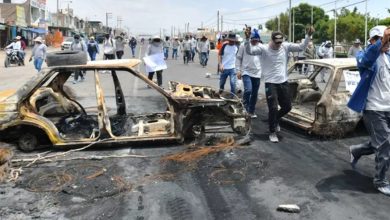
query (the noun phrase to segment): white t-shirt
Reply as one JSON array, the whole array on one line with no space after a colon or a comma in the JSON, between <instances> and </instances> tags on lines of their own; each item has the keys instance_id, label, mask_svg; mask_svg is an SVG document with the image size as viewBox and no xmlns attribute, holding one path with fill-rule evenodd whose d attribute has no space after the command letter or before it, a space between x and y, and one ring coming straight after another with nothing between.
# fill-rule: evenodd
<instances>
[{"instance_id":1,"label":"white t-shirt","mask_svg":"<svg viewBox=\"0 0 390 220\"><path fill-rule=\"evenodd\" d=\"M382 53L377 60L377 73L373 82L371 86L368 94L366 106L366 110L383 111L390 111L390 55L386 55L385 53Z\"/></svg>"},{"instance_id":2,"label":"white t-shirt","mask_svg":"<svg viewBox=\"0 0 390 220\"><path fill-rule=\"evenodd\" d=\"M236 45L229 45L227 44L224 48L222 58L222 64L224 69L233 69L237 66L235 66L236 60L236 56L238 49Z\"/></svg>"}]
</instances>

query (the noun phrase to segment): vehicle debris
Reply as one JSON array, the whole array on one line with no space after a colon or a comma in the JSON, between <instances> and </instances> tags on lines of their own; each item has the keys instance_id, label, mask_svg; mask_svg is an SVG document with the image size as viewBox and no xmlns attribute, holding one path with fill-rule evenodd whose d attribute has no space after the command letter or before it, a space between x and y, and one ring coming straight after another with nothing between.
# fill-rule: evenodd
<instances>
[{"instance_id":1,"label":"vehicle debris","mask_svg":"<svg viewBox=\"0 0 390 220\"><path fill-rule=\"evenodd\" d=\"M11 167L11 160L13 156L13 151L9 148L0 148L0 183L4 182L8 177L9 171L10 165Z\"/></svg>"},{"instance_id":2,"label":"vehicle debris","mask_svg":"<svg viewBox=\"0 0 390 220\"><path fill-rule=\"evenodd\" d=\"M300 213L300 207L298 205L292 204L282 204L277 207L277 211L283 212L296 213Z\"/></svg>"}]
</instances>

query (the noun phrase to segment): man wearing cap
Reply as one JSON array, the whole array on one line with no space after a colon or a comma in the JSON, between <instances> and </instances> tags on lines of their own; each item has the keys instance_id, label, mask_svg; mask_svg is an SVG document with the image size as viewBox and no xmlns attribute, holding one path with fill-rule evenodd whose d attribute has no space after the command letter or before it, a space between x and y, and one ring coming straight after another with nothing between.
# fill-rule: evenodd
<instances>
[{"instance_id":1,"label":"man wearing cap","mask_svg":"<svg viewBox=\"0 0 390 220\"><path fill-rule=\"evenodd\" d=\"M383 194L390 196L390 186L386 177L386 173L389 167L390 157L389 159L390 147L390 54L389 50L390 46L390 27L382 26L376 26L370 30L369 34L370 38L369 40L370 44L365 51L358 53L357 58L357 64L361 77L361 79L348 104L348 107L357 112L363 112L363 121L370 135L370 141L362 144L350 146L351 165L354 170L357 163L361 156L375 154L375 165L374 186Z\"/></svg>"},{"instance_id":2,"label":"man wearing cap","mask_svg":"<svg viewBox=\"0 0 390 220\"><path fill-rule=\"evenodd\" d=\"M137 40L134 38L136 37L132 37L130 41L129 42L129 46L131 49L133 59L135 56L135 51L137 44Z\"/></svg>"},{"instance_id":3,"label":"man wearing cap","mask_svg":"<svg viewBox=\"0 0 390 220\"><path fill-rule=\"evenodd\" d=\"M269 129L270 133L269 137L270 141L275 143L279 142L276 132L280 131L279 120L291 110L291 95L289 90L287 65L288 65L289 52L295 52L304 51L310 41L310 37L314 31L313 27L309 28L304 42L298 44L283 42L283 34L278 31L274 31L271 35L271 41L266 45L261 45L251 46L248 40L251 34L251 28L247 27L245 32L246 38L245 47L248 54L261 56L260 57L262 72L262 76L265 82L266 97L269 110ZM281 107L278 111L278 105Z\"/></svg>"},{"instance_id":4,"label":"man wearing cap","mask_svg":"<svg viewBox=\"0 0 390 220\"><path fill-rule=\"evenodd\" d=\"M29 60L31 62L34 57L34 66L37 71L40 72L44 60L46 59L47 47L43 42L42 37L38 37L34 39L35 44L33 50L32 49L32 54Z\"/></svg>"},{"instance_id":5,"label":"man wearing cap","mask_svg":"<svg viewBox=\"0 0 390 220\"><path fill-rule=\"evenodd\" d=\"M224 44L218 53L218 59L219 69L221 73L219 85L220 89L219 92L222 93L224 89L225 84L228 77L230 78L230 83L231 93L235 95L235 90L237 78L235 69L236 67L236 55L238 51L238 49L236 45L237 39L236 35L234 33L230 32L228 35L227 39L226 39L228 43Z\"/></svg>"},{"instance_id":6,"label":"man wearing cap","mask_svg":"<svg viewBox=\"0 0 390 220\"><path fill-rule=\"evenodd\" d=\"M170 38L167 36L166 36L164 41L163 42L164 59L167 60L169 55L169 50L171 46Z\"/></svg>"},{"instance_id":7,"label":"man wearing cap","mask_svg":"<svg viewBox=\"0 0 390 220\"><path fill-rule=\"evenodd\" d=\"M200 55L200 63L202 66L203 67L207 66L209 52L210 48L210 44L206 36L202 36L202 39L201 37L200 41L197 46L197 50L199 51Z\"/></svg>"},{"instance_id":8,"label":"man wearing cap","mask_svg":"<svg viewBox=\"0 0 390 220\"><path fill-rule=\"evenodd\" d=\"M255 108L257 101L258 95L258 91L260 86L261 70L261 65L259 56L253 56L248 54L245 49L245 45L241 44L236 57L236 63L237 77L242 79L244 86L243 102L246 109L252 118L256 118L257 117L255 113ZM260 36L257 30L255 29L251 32L250 40L251 46L257 46L260 41Z\"/></svg>"},{"instance_id":9,"label":"man wearing cap","mask_svg":"<svg viewBox=\"0 0 390 220\"><path fill-rule=\"evenodd\" d=\"M348 56L348 58L356 58L358 53L361 51L362 51L362 49L360 45L361 45L361 43L359 39L356 39L354 42L353 46L349 49Z\"/></svg>"}]
</instances>

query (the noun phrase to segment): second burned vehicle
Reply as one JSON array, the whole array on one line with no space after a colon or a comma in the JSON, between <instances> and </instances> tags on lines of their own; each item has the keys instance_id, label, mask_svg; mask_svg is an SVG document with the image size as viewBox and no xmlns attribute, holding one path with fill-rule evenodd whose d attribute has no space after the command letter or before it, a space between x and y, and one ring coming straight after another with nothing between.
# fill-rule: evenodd
<instances>
[{"instance_id":1,"label":"second burned vehicle","mask_svg":"<svg viewBox=\"0 0 390 220\"><path fill-rule=\"evenodd\" d=\"M133 68L141 62L137 60L125 60L95 61L82 64L69 62L78 58L76 52L63 52L55 55L57 61L48 68L44 70L19 89L0 92L0 137L7 141L17 141L18 145L22 150L29 151L36 149L40 145L50 145L61 148L87 144L98 141L108 145L139 143L145 142L182 141L193 138L211 130L222 127L240 135L246 135L250 129L250 120L239 99L226 99L221 96L212 88L205 86L193 86L170 81L170 87L167 91L161 88ZM86 70L86 81L78 84L71 84L72 72Z\"/></svg>"},{"instance_id":2,"label":"second burned vehicle","mask_svg":"<svg viewBox=\"0 0 390 220\"><path fill-rule=\"evenodd\" d=\"M351 110L347 107L347 103L350 98L360 79L359 73L357 68L355 59L343 59L324 59L299 61L294 65L303 65L308 73L308 77L294 74L294 66L289 69L290 77L289 83L293 102L291 112L282 119L311 133L323 136L332 136L341 137L355 129L362 118L361 115ZM322 81L321 73L325 75L325 82Z\"/></svg>"}]
</instances>

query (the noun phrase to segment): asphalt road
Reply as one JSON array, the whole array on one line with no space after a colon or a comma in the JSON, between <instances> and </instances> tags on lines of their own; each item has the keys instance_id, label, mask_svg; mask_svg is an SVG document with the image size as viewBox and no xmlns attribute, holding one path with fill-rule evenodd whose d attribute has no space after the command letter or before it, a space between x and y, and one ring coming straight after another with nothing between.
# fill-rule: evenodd
<instances>
[{"instance_id":1,"label":"asphalt road","mask_svg":"<svg viewBox=\"0 0 390 220\"><path fill-rule=\"evenodd\" d=\"M187 146L172 144L129 146L111 149L93 149L81 152L75 152L72 157L104 156L111 155L121 156L130 154L147 156L143 158L125 158L61 161L36 165L26 168L17 182L0 185L0 219L191 219L338 219L388 219L389 198L377 192L372 185L372 176L374 168L374 157L362 158L358 165L360 173L352 171L349 165L348 145L364 142L368 138L359 132L343 139L332 140L309 136L298 129L282 124L281 143L269 143L267 133L267 110L264 100L260 100L257 107L258 118L253 121L253 140L250 145L230 148L202 156L197 160L188 159L183 162L165 160L164 156L185 152L194 159L196 151ZM168 60L168 69L163 72L164 88L169 80L193 84L204 84L218 87L218 77L205 78L205 72L216 73L216 55L212 51L208 68L202 68L197 61L185 66L181 60ZM26 76L28 67L16 67L8 70L1 69L0 89L9 88L22 82L21 76ZM156 94L139 81L121 75L121 80L131 80L124 83L127 92L138 97L151 97ZM92 77L87 73L87 81L73 85L69 83L84 101L89 103L94 92L85 88L93 85ZM279 212L275 209L281 204L298 204L302 211L297 214ZM148 98L137 98L134 102L138 109L150 109L154 103L146 104L147 101L160 101ZM37 152L28 154L17 152L17 157L35 157ZM111 88L109 82L103 87ZM113 95L107 92L108 97Z\"/></svg>"}]
</instances>

